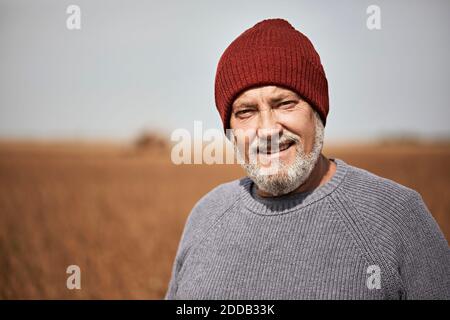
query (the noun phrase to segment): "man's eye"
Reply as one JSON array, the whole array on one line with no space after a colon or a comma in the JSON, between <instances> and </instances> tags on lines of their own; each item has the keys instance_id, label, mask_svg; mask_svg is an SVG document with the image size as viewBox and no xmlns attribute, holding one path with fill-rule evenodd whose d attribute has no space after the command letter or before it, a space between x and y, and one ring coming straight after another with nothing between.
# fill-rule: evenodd
<instances>
[{"instance_id":1,"label":"man's eye","mask_svg":"<svg viewBox=\"0 0 450 320\"><path fill-rule=\"evenodd\" d=\"M279 107L287 108L292 107L295 105L295 101L283 101L285 102L281 102L279 105Z\"/></svg>"},{"instance_id":2,"label":"man's eye","mask_svg":"<svg viewBox=\"0 0 450 320\"><path fill-rule=\"evenodd\" d=\"M253 111L254 110L247 109L245 110L241 110L236 112L235 115L237 117L246 117L251 115Z\"/></svg>"}]
</instances>

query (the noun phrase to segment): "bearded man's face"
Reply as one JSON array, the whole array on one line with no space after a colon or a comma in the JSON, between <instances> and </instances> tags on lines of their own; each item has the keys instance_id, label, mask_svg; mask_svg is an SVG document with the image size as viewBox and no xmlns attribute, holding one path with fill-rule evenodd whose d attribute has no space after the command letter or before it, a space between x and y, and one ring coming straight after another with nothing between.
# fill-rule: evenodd
<instances>
[{"instance_id":1,"label":"bearded man's face","mask_svg":"<svg viewBox=\"0 0 450 320\"><path fill-rule=\"evenodd\" d=\"M295 92L288 89L276 86L264 86L247 90L240 94L233 102L230 120L230 127L233 132L232 140L239 159L247 174L260 189L274 196L286 194L296 189L306 181L314 168L321 153L323 145L324 127L317 112Z\"/></svg>"}]
</instances>

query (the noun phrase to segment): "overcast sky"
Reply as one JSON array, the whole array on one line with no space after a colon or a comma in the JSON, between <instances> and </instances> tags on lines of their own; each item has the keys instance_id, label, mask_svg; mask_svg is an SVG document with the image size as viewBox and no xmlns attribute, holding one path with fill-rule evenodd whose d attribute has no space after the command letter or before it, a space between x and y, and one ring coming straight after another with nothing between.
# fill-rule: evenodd
<instances>
[{"instance_id":1,"label":"overcast sky","mask_svg":"<svg viewBox=\"0 0 450 320\"><path fill-rule=\"evenodd\" d=\"M330 108L326 130L326 140L365 139L398 132L416 133L426 137L450 137L449 85L450 69L450 1L360 1L261 1L213 1L142 1L90 0L84 1L42 0L36 1L0 0L0 138L130 138L146 127L170 133L174 128L185 128L193 132L193 120L202 120L204 128L221 128L220 118L214 106L214 75L220 55L233 39L260 20L271 18L283 18L309 37L320 55L329 82ZM76 3L81 9L81 30L68 30L66 26L66 7ZM381 30L368 30L366 9L373 3L381 8Z\"/></svg>"}]
</instances>

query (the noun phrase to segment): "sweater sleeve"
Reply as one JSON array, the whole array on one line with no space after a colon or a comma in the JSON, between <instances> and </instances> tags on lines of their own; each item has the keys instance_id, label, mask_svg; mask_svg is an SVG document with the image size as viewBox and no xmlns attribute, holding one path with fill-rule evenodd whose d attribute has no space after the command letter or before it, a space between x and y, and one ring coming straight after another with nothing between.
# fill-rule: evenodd
<instances>
[{"instance_id":1,"label":"sweater sleeve","mask_svg":"<svg viewBox=\"0 0 450 320\"><path fill-rule=\"evenodd\" d=\"M407 204L405 204L406 214L406 225L405 232L403 236L403 248L404 248L399 270L404 284L406 299L450 299L450 252L448 244L442 232L430 212L419 193L414 191Z\"/></svg>"},{"instance_id":2,"label":"sweater sleeve","mask_svg":"<svg viewBox=\"0 0 450 320\"><path fill-rule=\"evenodd\" d=\"M196 234L195 229L196 225L200 224L201 219L200 213L201 201L198 202L191 211L186 220L180 240L178 246L174 261L172 266L171 275L167 290L165 297L165 300L172 300L177 299L176 294L178 287L178 280L180 271L183 265L184 260L187 253L193 241Z\"/></svg>"},{"instance_id":3,"label":"sweater sleeve","mask_svg":"<svg viewBox=\"0 0 450 320\"><path fill-rule=\"evenodd\" d=\"M168 286L167 291L164 298L166 300L171 300L175 299L175 295L177 286L177 276L181 267L180 254L177 252L175 260L172 267L171 277Z\"/></svg>"},{"instance_id":4,"label":"sweater sleeve","mask_svg":"<svg viewBox=\"0 0 450 320\"><path fill-rule=\"evenodd\" d=\"M172 300L176 299L176 293L178 285L178 276L183 264L184 258L188 250L189 246L189 239L191 235L191 230L193 226L192 220L194 220L193 218L194 208L188 217L183 230L175 257L172 267L171 273L171 277L168 286L167 291L164 298L166 300Z\"/></svg>"},{"instance_id":5,"label":"sweater sleeve","mask_svg":"<svg viewBox=\"0 0 450 320\"><path fill-rule=\"evenodd\" d=\"M171 277L165 297L166 301L179 298L177 293L180 277L179 277L189 253L195 245L199 243L201 239L207 235L210 229L233 205L236 200L236 185L240 181L236 180L218 186L205 195L195 204L186 220L172 268Z\"/></svg>"},{"instance_id":6,"label":"sweater sleeve","mask_svg":"<svg viewBox=\"0 0 450 320\"><path fill-rule=\"evenodd\" d=\"M165 300L172 300L177 299L177 294L179 278L179 275L187 255L192 246L203 234L203 230L207 228L208 224L210 223L209 219L212 215L204 214L210 212L210 204L211 192L199 200L192 209L187 218L185 223L173 264L171 273L171 277L169 282L167 291L165 296Z\"/></svg>"}]
</instances>

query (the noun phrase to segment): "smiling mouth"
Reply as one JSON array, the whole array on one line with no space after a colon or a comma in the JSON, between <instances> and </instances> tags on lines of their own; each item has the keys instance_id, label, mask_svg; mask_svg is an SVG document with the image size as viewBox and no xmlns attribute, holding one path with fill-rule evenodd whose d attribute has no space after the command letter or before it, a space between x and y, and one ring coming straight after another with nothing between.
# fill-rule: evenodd
<instances>
[{"instance_id":1,"label":"smiling mouth","mask_svg":"<svg viewBox=\"0 0 450 320\"><path fill-rule=\"evenodd\" d=\"M278 149L271 150L270 147L266 150L259 150L261 149L257 148L257 153L260 154L266 155L275 154L283 151L286 150L296 143L292 141L288 141L288 142L280 144L278 147Z\"/></svg>"}]
</instances>

